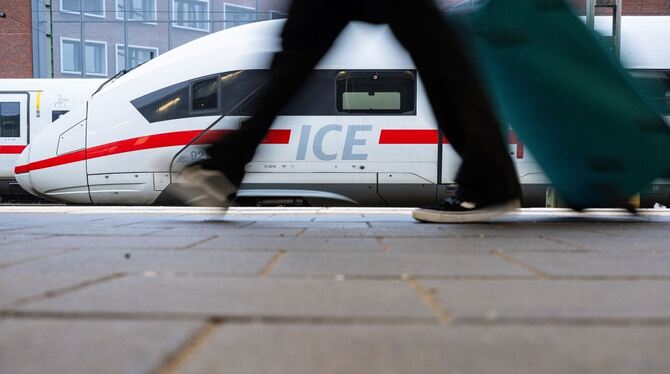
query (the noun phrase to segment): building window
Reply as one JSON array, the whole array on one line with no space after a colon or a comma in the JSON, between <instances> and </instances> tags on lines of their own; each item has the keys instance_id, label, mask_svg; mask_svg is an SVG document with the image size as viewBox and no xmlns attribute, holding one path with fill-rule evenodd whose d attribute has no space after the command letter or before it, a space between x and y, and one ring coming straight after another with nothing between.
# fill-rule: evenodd
<instances>
[{"instance_id":1,"label":"building window","mask_svg":"<svg viewBox=\"0 0 670 374\"><path fill-rule=\"evenodd\" d=\"M201 31L209 31L209 0L174 0L173 5L173 26L175 27Z\"/></svg>"},{"instance_id":2,"label":"building window","mask_svg":"<svg viewBox=\"0 0 670 374\"><path fill-rule=\"evenodd\" d=\"M255 9L251 7L247 7L243 6L224 3L224 28L227 29L232 27L239 26L253 22L256 20L256 16Z\"/></svg>"},{"instance_id":3,"label":"building window","mask_svg":"<svg viewBox=\"0 0 670 374\"><path fill-rule=\"evenodd\" d=\"M128 45L129 54L128 56L129 68L133 68L143 63L152 59L158 55L158 48L136 46ZM126 68L126 61L125 46L121 44L116 44L116 71L118 72Z\"/></svg>"},{"instance_id":4,"label":"building window","mask_svg":"<svg viewBox=\"0 0 670 374\"><path fill-rule=\"evenodd\" d=\"M0 102L0 137L4 138L13 137L20 137L20 102Z\"/></svg>"},{"instance_id":5,"label":"building window","mask_svg":"<svg viewBox=\"0 0 670 374\"><path fill-rule=\"evenodd\" d=\"M91 41L87 40L85 43L85 71L87 75L103 76L107 76L107 45L105 42ZM61 38L61 72L67 74L81 74L82 69L81 66L82 61L81 54L81 48L80 41L76 39L69 39Z\"/></svg>"},{"instance_id":6,"label":"building window","mask_svg":"<svg viewBox=\"0 0 670 374\"><path fill-rule=\"evenodd\" d=\"M61 0L61 11L68 13L79 14L83 5L83 10L85 15L97 17L105 17L105 0Z\"/></svg>"},{"instance_id":7,"label":"building window","mask_svg":"<svg viewBox=\"0 0 670 374\"><path fill-rule=\"evenodd\" d=\"M156 22L156 0L116 0L116 18L120 20L124 20L124 11L126 12L125 17L126 20L137 21L142 21L150 23Z\"/></svg>"}]
</instances>

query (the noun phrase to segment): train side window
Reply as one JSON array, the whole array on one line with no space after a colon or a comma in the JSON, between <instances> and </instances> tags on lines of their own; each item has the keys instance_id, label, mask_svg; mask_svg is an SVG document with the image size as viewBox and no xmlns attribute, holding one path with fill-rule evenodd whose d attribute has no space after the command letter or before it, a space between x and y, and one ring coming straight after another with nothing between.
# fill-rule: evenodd
<instances>
[{"instance_id":1,"label":"train side window","mask_svg":"<svg viewBox=\"0 0 670 374\"><path fill-rule=\"evenodd\" d=\"M218 76L217 76L193 82L191 88L192 105L191 110L196 111L214 110L218 109Z\"/></svg>"},{"instance_id":2,"label":"train side window","mask_svg":"<svg viewBox=\"0 0 670 374\"><path fill-rule=\"evenodd\" d=\"M311 116L334 115L343 115L336 109L336 93L333 84L337 71L329 70L315 70L303 85L299 91L281 112L281 115L306 115Z\"/></svg>"},{"instance_id":3,"label":"train side window","mask_svg":"<svg viewBox=\"0 0 670 374\"><path fill-rule=\"evenodd\" d=\"M6 138L13 137L20 137L20 102L0 102L0 137Z\"/></svg>"},{"instance_id":4,"label":"train side window","mask_svg":"<svg viewBox=\"0 0 670 374\"><path fill-rule=\"evenodd\" d=\"M650 99L656 110L660 111L663 115L670 115L670 71L656 70L633 70L629 72L634 79L635 79L645 94L649 95Z\"/></svg>"},{"instance_id":5,"label":"train side window","mask_svg":"<svg viewBox=\"0 0 670 374\"><path fill-rule=\"evenodd\" d=\"M411 71L385 71L381 72L363 71L343 71L338 73L336 77L337 101L337 108L339 112L346 113L375 114L415 114L416 92L416 74Z\"/></svg>"},{"instance_id":6,"label":"train side window","mask_svg":"<svg viewBox=\"0 0 670 374\"><path fill-rule=\"evenodd\" d=\"M222 111L223 115L232 116L248 116L253 114L262 89L267 81L269 76L269 72L265 70L242 70L238 71L228 72L221 75L220 82L222 102Z\"/></svg>"},{"instance_id":7,"label":"train side window","mask_svg":"<svg viewBox=\"0 0 670 374\"><path fill-rule=\"evenodd\" d=\"M245 70L243 71L235 71L222 74L220 80L220 91L222 106L221 112L227 116L249 116L255 113L262 92L271 75L269 70ZM280 115L295 116L308 116L335 115L340 114L336 111L333 84L333 79L336 72L329 70L315 70L285 107L280 110Z\"/></svg>"},{"instance_id":8,"label":"train side window","mask_svg":"<svg viewBox=\"0 0 670 374\"><path fill-rule=\"evenodd\" d=\"M68 113L68 110L53 110L52 113L52 122L54 122L61 117L67 113Z\"/></svg>"}]
</instances>

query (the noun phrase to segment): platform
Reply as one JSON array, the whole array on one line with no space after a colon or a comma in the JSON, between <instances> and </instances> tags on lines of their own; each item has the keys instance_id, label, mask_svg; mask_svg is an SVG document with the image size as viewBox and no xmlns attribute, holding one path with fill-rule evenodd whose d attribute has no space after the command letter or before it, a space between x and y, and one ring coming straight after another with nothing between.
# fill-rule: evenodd
<instances>
[{"instance_id":1,"label":"platform","mask_svg":"<svg viewBox=\"0 0 670 374\"><path fill-rule=\"evenodd\" d=\"M608 209L579 214L564 210L525 210L490 224L464 225L432 225L413 222L409 209L331 209L235 208L224 217L210 209L31 206L0 206L0 373L524 373L670 373L670 210L645 211L639 217Z\"/></svg>"}]
</instances>

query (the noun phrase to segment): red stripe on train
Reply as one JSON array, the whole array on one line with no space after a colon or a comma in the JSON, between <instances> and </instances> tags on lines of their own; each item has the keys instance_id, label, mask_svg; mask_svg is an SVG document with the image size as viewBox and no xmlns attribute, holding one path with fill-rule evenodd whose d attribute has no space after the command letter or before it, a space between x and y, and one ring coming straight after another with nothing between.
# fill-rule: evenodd
<instances>
[{"instance_id":1,"label":"red stripe on train","mask_svg":"<svg viewBox=\"0 0 670 374\"><path fill-rule=\"evenodd\" d=\"M438 130L428 129L387 129L380 132L379 144L411 145L428 144L437 144L439 139L439 134ZM524 156L524 147L523 142L519 141L515 133L511 130L509 131L508 140L509 144L517 144L516 158L521 160ZM449 144L448 140L445 136L443 139L443 144Z\"/></svg>"},{"instance_id":2,"label":"red stripe on train","mask_svg":"<svg viewBox=\"0 0 670 374\"><path fill-rule=\"evenodd\" d=\"M26 146L24 145L0 145L0 154L20 154L24 150Z\"/></svg>"},{"instance_id":3,"label":"red stripe on train","mask_svg":"<svg viewBox=\"0 0 670 374\"><path fill-rule=\"evenodd\" d=\"M193 130L191 131L186 131L151 135L128 139L92 147L87 149L73 152L15 167L15 173L19 174L41 169L58 166L90 159L149 149L186 145L203 132L200 130ZM263 141L262 144L288 144L290 139L291 130L287 129L271 130ZM196 144L209 144L231 130L212 130L205 134L194 143Z\"/></svg>"},{"instance_id":4,"label":"red stripe on train","mask_svg":"<svg viewBox=\"0 0 670 374\"><path fill-rule=\"evenodd\" d=\"M509 144L516 144L516 158L519 159L523 159L524 155L524 145L518 138L516 134L513 130L510 130L508 136L508 140Z\"/></svg>"},{"instance_id":5,"label":"red stripe on train","mask_svg":"<svg viewBox=\"0 0 670 374\"><path fill-rule=\"evenodd\" d=\"M380 135L379 144L438 144L439 132L435 129L422 129L418 130L412 129L382 129Z\"/></svg>"},{"instance_id":6,"label":"red stripe on train","mask_svg":"<svg viewBox=\"0 0 670 374\"><path fill-rule=\"evenodd\" d=\"M102 157L141 150L165 147L186 145L202 132L201 130L186 131L151 135L118 141L89 148L85 150L78 151L31 163L17 166L14 170L16 174L26 173L32 170L36 170ZM408 145L437 144L439 137L438 129L384 129L380 131L379 144L403 144ZM262 144L289 144L291 129L270 130ZM209 144L233 130L212 130L199 138L194 144ZM510 144L517 144L517 158L523 158L523 145L517 138L514 133L510 131L509 140ZM448 140L444 137L443 143L448 145ZM21 151L26 147L22 146Z\"/></svg>"}]
</instances>

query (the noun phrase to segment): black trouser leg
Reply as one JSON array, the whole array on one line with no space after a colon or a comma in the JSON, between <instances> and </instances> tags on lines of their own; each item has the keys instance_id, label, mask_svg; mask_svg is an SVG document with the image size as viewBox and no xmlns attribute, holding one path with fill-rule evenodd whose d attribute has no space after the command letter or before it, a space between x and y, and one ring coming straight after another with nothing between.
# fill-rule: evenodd
<instances>
[{"instance_id":1,"label":"black trouser leg","mask_svg":"<svg viewBox=\"0 0 670 374\"><path fill-rule=\"evenodd\" d=\"M336 38L347 22L343 12L347 9L339 9L330 1L294 0L282 33L282 51L276 54L272 63L270 80L264 89L253 117L243 123L239 130L224 137L208 148L212 167L222 170L233 183L239 185L243 178L245 165L252 160L257 147L261 142L281 109L287 105L309 76L312 70L330 48Z\"/></svg>"},{"instance_id":2,"label":"black trouser leg","mask_svg":"<svg viewBox=\"0 0 670 374\"><path fill-rule=\"evenodd\" d=\"M394 32L400 41L410 53L416 64L437 119L438 125L462 160L456 181L459 185L463 194L462 198L483 201L489 203L520 196L520 188L514 167L500 125L474 70L456 36L431 0L413 0L411 6L397 0L388 0L389 4L387 17Z\"/></svg>"}]
</instances>

